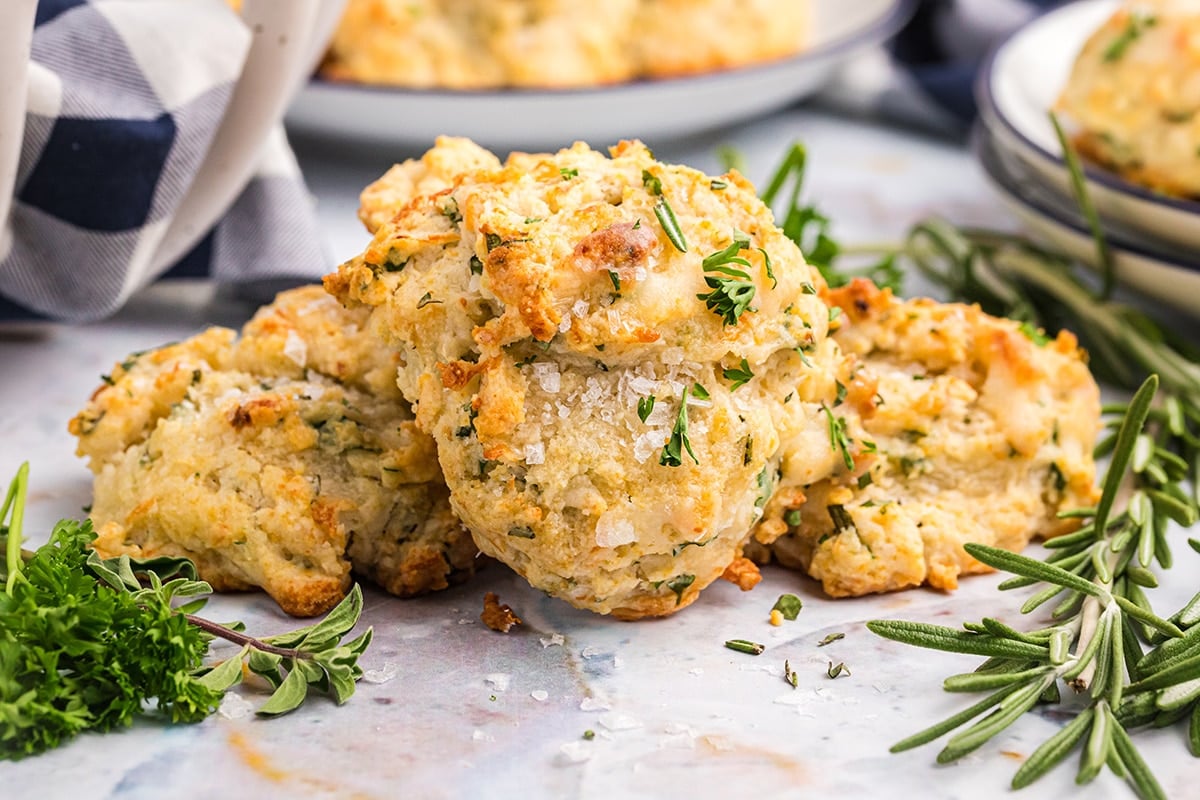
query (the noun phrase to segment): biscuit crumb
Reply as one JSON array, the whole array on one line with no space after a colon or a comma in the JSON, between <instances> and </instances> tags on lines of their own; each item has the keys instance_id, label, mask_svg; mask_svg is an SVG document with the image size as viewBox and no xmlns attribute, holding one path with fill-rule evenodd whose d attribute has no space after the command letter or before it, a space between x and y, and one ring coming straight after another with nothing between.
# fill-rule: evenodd
<instances>
[{"instance_id":1,"label":"biscuit crumb","mask_svg":"<svg viewBox=\"0 0 1200 800\"><path fill-rule=\"evenodd\" d=\"M743 591L748 591L754 588L762 579L761 573L755 563L744 557L738 557L727 566L721 578L735 584Z\"/></svg>"},{"instance_id":2,"label":"biscuit crumb","mask_svg":"<svg viewBox=\"0 0 1200 800\"><path fill-rule=\"evenodd\" d=\"M522 624L521 620L507 604L500 604L498 595L492 592L486 592L484 599L484 608L480 618L488 628L503 633L508 633L513 626Z\"/></svg>"},{"instance_id":3,"label":"biscuit crumb","mask_svg":"<svg viewBox=\"0 0 1200 800\"><path fill-rule=\"evenodd\" d=\"M769 617L769 621L772 626L781 626L784 618L782 612L778 609L772 609Z\"/></svg>"}]
</instances>

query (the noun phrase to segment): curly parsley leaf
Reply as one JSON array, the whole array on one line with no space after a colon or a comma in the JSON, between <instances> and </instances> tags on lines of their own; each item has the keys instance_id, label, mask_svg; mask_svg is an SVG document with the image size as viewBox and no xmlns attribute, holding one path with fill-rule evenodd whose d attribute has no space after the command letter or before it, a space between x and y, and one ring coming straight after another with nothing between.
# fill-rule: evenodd
<instances>
[{"instance_id":1,"label":"curly parsley leaf","mask_svg":"<svg viewBox=\"0 0 1200 800\"><path fill-rule=\"evenodd\" d=\"M732 243L723 250L712 253L703 260L702 267L705 273L705 281L712 292L697 294L697 298L704 301L708 309L721 316L725 325L736 325L743 312L756 310L750 306L756 292L756 287L747 271L738 267L751 268L751 263L739 254L750 246L748 237L735 229Z\"/></svg>"},{"instance_id":2,"label":"curly parsley leaf","mask_svg":"<svg viewBox=\"0 0 1200 800\"><path fill-rule=\"evenodd\" d=\"M240 625L224 626L195 616L212 588L198 579L195 565L186 559L160 558L138 561L126 555L105 560L89 548L95 537L90 521L62 520L54 528L47 543L32 553L21 550L21 524L26 494L27 466L21 467L0 510L0 535L6 555L0 573L5 585L0 594L0 759L19 759L56 747L86 729L102 732L127 725L147 712L174 722L197 722L215 711L225 691L241 680L244 659L252 671L268 678L276 691L258 713L282 713L296 707L313 686L344 703L362 672L356 661L371 640L370 629L349 643L341 641L357 623L363 605L358 587L322 621L292 633L260 640L240 632ZM241 645L240 652L216 665L203 664L214 635Z\"/></svg>"}]
</instances>

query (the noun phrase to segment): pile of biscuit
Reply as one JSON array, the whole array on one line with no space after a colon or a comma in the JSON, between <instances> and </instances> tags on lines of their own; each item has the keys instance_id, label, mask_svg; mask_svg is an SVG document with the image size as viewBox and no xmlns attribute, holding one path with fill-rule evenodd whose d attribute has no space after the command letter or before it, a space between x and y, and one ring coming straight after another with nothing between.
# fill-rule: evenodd
<instances>
[{"instance_id":1,"label":"pile of biscuit","mask_svg":"<svg viewBox=\"0 0 1200 800\"><path fill-rule=\"evenodd\" d=\"M1093 502L1099 393L1073 336L1035 342L1014 323L963 305L900 300L864 281L829 290L738 172L717 176L657 161L641 143L623 141L607 156L579 144L554 154L514 154L505 163L467 140L444 138L422 158L397 165L363 193L360 216L374 236L364 251L316 286L283 293L240 332L216 329L120 363L70 425L96 477L93 513L101 554L186 555L218 589L262 588L292 615L320 614L344 595L354 571L400 597L438 590L472 575L481 553L512 567L533 586L579 607L626 619L673 614L720 577L751 589L768 560L809 572L835 597L929 585L950 590L960 574L985 570L961 549L970 540L1018 550L1034 537L1063 531L1057 511Z\"/></svg>"},{"instance_id":2,"label":"pile of biscuit","mask_svg":"<svg viewBox=\"0 0 1200 800\"><path fill-rule=\"evenodd\" d=\"M793 55L805 45L811 24L811 0L609 0L600 3L575 0L349 0L320 69L321 76L334 80L425 89L576 88L703 73L761 63Z\"/></svg>"}]
</instances>

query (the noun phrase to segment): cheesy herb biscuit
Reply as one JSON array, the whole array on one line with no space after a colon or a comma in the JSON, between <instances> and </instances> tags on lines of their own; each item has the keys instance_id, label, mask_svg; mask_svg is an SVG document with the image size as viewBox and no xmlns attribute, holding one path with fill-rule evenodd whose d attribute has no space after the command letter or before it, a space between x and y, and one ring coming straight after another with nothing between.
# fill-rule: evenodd
<instances>
[{"instance_id":1,"label":"cheesy herb biscuit","mask_svg":"<svg viewBox=\"0 0 1200 800\"><path fill-rule=\"evenodd\" d=\"M338 601L349 586L351 567L401 597L439 589L471 573L477 549L450 510L430 439L418 430L394 383L395 359L373 344L362 326L365 315L349 313L316 286L286 292L248 323L239 341L232 330L213 328L187 341L132 356L118 366L69 426L96 477L92 518L99 534L94 546L103 555L182 555L194 559L203 578L221 591L262 587L291 615L306 616L322 613Z\"/></svg>"},{"instance_id":2,"label":"cheesy herb biscuit","mask_svg":"<svg viewBox=\"0 0 1200 800\"><path fill-rule=\"evenodd\" d=\"M1131 0L1124 2L1102 26L1090 36L1077 57L1056 107L1080 128L1074 142L1082 153L1129 179L1155 190L1187 197L1200 197L1200 80L1200 6L1192 0Z\"/></svg>"},{"instance_id":3,"label":"cheesy herb biscuit","mask_svg":"<svg viewBox=\"0 0 1200 800\"><path fill-rule=\"evenodd\" d=\"M719 178L655 161L644 145L625 142L606 157L580 144L553 155L515 154L503 167L467 170L446 190L411 199L380 227L367 250L325 279L328 290L351 307L371 309L371 326L400 354L399 386L417 411L417 423L434 437L453 505L483 551L507 563L535 586L581 607L628 618L667 614L687 605L735 559L778 480L778 451L781 438L810 443L812 461L832 466L827 440L796 438L799 431L825 429L821 403L833 402L838 354L826 335L830 312L818 295L820 281L747 184L736 172Z\"/></svg>"},{"instance_id":4,"label":"cheesy herb biscuit","mask_svg":"<svg viewBox=\"0 0 1200 800\"><path fill-rule=\"evenodd\" d=\"M773 498L759 535L774 542L769 554L784 565L807 570L831 596L855 596L928 584L939 589L955 589L959 575L990 570L964 553L963 543L976 542L1018 551L1034 536L1069 532L1074 522L1057 518L1058 511L1091 505L1097 498L1092 450L1099 428L1099 391L1073 336L1065 331L1044 344L1035 343L1015 322L985 315L978 307L921 300L900 301L863 280L827 293L830 304L845 310L846 323L834 336L849 357L842 378L842 402L830 412L850 438L864 444L847 470ZM784 477L805 466L784 456ZM761 546L750 548L759 561L769 556Z\"/></svg>"},{"instance_id":5,"label":"cheesy herb biscuit","mask_svg":"<svg viewBox=\"0 0 1200 800\"><path fill-rule=\"evenodd\" d=\"M671 77L755 64L796 54L808 39L811 11L809 0L608 0L602 3L559 0L349 0L320 71L328 79L419 88L480 89L508 87L557 88L599 86L641 78Z\"/></svg>"}]
</instances>

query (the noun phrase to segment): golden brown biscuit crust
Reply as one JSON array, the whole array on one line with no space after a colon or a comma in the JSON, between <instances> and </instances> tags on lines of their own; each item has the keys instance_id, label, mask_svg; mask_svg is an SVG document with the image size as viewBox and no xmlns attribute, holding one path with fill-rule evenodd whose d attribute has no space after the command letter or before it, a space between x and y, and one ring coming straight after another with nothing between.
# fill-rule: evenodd
<instances>
[{"instance_id":1,"label":"golden brown biscuit crust","mask_svg":"<svg viewBox=\"0 0 1200 800\"><path fill-rule=\"evenodd\" d=\"M396 355L374 344L365 329L366 315L346 311L317 286L285 292L248 322L239 341L233 331L212 328L184 342L136 355L119 365L69 426L97 477L92 515L100 534L95 546L102 554L185 555L196 561L203 578L224 591L262 587L289 613L303 617L320 613L339 601L348 587L351 567L395 594L408 596L442 588L472 573L478 550L450 510L431 439L419 432L395 384Z\"/></svg>"},{"instance_id":2,"label":"golden brown biscuit crust","mask_svg":"<svg viewBox=\"0 0 1200 800\"><path fill-rule=\"evenodd\" d=\"M324 283L345 304L372 309L371 326L400 352L399 386L415 404L418 424L435 438L453 504L484 552L507 562L534 585L581 607L626 618L672 613L690 602L733 561L776 480L779 439L824 426L819 403L834 396L836 349L824 339L830 312L816 294L819 281L742 177L733 172L719 180L684 167L660 163L639 143L623 142L607 157L579 144L555 154L514 154L501 168L466 171L440 191L407 200L376 233L371 245ZM710 265L726 250L753 296L736 314L708 307ZM659 463L683 417L695 459L677 444L679 464ZM826 443L809 439L814 463L828 463ZM754 376L738 388L726 373L744 365ZM667 235L665 204L676 217L680 242ZM639 401L655 403L639 417Z\"/></svg>"},{"instance_id":3,"label":"golden brown biscuit crust","mask_svg":"<svg viewBox=\"0 0 1200 800\"><path fill-rule=\"evenodd\" d=\"M843 468L833 478L814 482L795 497L782 493L771 502L759 538L772 543L771 554L783 564L808 570L832 597L854 596L927 584L942 589L955 589L959 575L988 570L961 550L967 540L1018 551L1035 535L1053 535L1070 530L1073 522L1056 518L1059 510L1090 505L1096 496L1092 446L1099 429L1099 392L1073 335L1065 331L1041 347L1022 332L1017 323L988 316L977 307L922 300L901 301L865 280L826 293L827 301L843 310L847 322L834 337L851 358L841 381L848 387L837 413L858 445L852 470ZM755 558L766 558L762 547L754 547Z\"/></svg>"}]
</instances>

